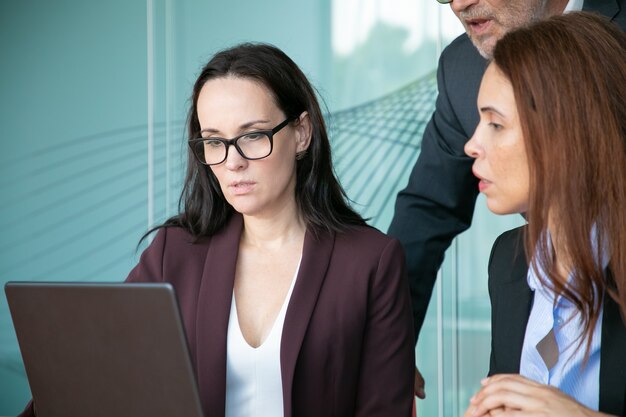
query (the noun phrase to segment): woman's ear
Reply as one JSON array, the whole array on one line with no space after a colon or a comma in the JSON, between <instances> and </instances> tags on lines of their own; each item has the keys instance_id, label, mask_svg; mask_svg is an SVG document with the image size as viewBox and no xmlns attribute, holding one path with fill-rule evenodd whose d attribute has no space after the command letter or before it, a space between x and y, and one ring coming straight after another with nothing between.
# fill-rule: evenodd
<instances>
[{"instance_id":1,"label":"woman's ear","mask_svg":"<svg viewBox=\"0 0 626 417\"><path fill-rule=\"evenodd\" d=\"M310 118L308 112L304 111L298 118L297 123L295 126L296 136L296 153L301 153L306 151L309 147L312 135L312 127Z\"/></svg>"}]
</instances>

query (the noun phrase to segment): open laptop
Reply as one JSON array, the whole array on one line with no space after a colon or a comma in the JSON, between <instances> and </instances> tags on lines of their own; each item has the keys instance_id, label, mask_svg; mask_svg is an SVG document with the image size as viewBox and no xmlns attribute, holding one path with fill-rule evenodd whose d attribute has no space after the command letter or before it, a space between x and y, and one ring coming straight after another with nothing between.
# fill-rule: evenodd
<instances>
[{"instance_id":1,"label":"open laptop","mask_svg":"<svg viewBox=\"0 0 626 417\"><path fill-rule=\"evenodd\" d=\"M202 410L174 290L170 284L9 282L4 287L38 417L105 417L147 416L154 417L203 417Z\"/></svg>"}]
</instances>

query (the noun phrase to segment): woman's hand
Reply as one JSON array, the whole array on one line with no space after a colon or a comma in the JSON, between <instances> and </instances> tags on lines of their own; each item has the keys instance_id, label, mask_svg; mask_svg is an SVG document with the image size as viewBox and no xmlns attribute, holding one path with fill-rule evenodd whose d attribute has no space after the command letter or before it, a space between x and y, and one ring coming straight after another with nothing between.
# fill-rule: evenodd
<instances>
[{"instance_id":1,"label":"woman's hand","mask_svg":"<svg viewBox=\"0 0 626 417\"><path fill-rule=\"evenodd\" d=\"M554 387L537 383L519 375L507 374L502 374L486 378L481 381L482 388L470 399L470 405L463 417L480 417L484 416L515 417L537 416L556 417L591 417L608 416L605 414L596 412L584 406Z\"/></svg>"}]
</instances>

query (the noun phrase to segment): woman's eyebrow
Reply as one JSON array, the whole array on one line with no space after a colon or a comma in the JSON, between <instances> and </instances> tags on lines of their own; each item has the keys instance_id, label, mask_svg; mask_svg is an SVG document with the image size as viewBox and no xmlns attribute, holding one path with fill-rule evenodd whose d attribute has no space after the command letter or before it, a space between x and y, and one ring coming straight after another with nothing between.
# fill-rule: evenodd
<instances>
[{"instance_id":1,"label":"woman's eyebrow","mask_svg":"<svg viewBox=\"0 0 626 417\"><path fill-rule=\"evenodd\" d=\"M504 118L506 118L506 115L501 112L494 107L490 106L483 106L485 107L480 107L479 109L481 113L492 112L490 113L495 113Z\"/></svg>"},{"instance_id":2,"label":"woman's eyebrow","mask_svg":"<svg viewBox=\"0 0 626 417\"><path fill-rule=\"evenodd\" d=\"M258 119L260 120L255 120L244 123L245 124L240 125L239 129L241 130L246 129L253 126L257 124L265 123L269 123L270 121L271 120L262 119ZM219 129L211 128L206 128L201 130L201 132L212 133L221 133Z\"/></svg>"}]
</instances>

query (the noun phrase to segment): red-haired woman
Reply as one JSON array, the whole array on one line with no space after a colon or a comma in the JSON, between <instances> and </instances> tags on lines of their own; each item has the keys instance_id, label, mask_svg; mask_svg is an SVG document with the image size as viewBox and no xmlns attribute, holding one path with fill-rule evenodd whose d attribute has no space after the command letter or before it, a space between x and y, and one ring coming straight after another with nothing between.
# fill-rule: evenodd
<instances>
[{"instance_id":1,"label":"red-haired woman","mask_svg":"<svg viewBox=\"0 0 626 417\"><path fill-rule=\"evenodd\" d=\"M626 390L626 162L626 34L600 17L585 13L573 13L556 17L507 34L496 46L493 59L485 73L478 98L480 122L474 135L465 147L466 153L475 159L473 169L490 210L497 214L524 213L529 224L501 235L494 245L489 263L489 287L492 305L492 351L489 377L482 381L480 390L471 400L466 416L502 415L511 416L589 416L604 413L624 415Z\"/></svg>"}]
</instances>

